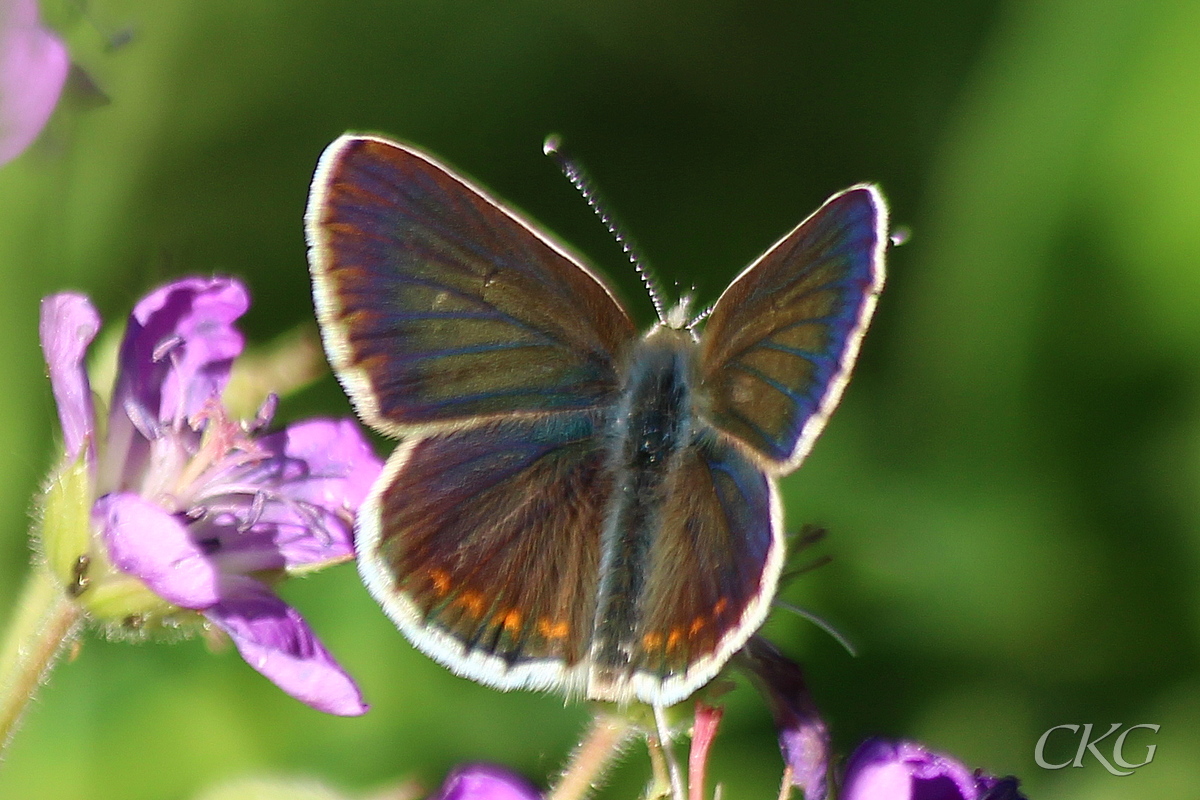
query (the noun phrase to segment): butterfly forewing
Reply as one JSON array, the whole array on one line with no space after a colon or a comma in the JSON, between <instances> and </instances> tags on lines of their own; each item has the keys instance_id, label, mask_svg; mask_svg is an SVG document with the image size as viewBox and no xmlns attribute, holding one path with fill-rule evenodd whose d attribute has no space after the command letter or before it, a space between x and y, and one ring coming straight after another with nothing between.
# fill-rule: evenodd
<instances>
[{"instance_id":1,"label":"butterfly forewing","mask_svg":"<svg viewBox=\"0 0 1200 800\"><path fill-rule=\"evenodd\" d=\"M397 624L419 648L461 674L501 688L554 688L572 691L573 676L591 641L599 567L600 532L612 485L593 417L583 413L561 413L482 424L417 439L400 446L359 515L359 566L371 590Z\"/></svg>"},{"instance_id":2,"label":"butterfly forewing","mask_svg":"<svg viewBox=\"0 0 1200 800\"><path fill-rule=\"evenodd\" d=\"M721 296L706 323L702 338L701 383L708 400L708 414L715 425L758 453L776 472L794 468L806 453L841 394L883 282L887 224L886 205L875 186L862 185L837 194L751 265Z\"/></svg>"},{"instance_id":3,"label":"butterfly forewing","mask_svg":"<svg viewBox=\"0 0 1200 800\"><path fill-rule=\"evenodd\" d=\"M429 157L385 139L347 135L333 142L323 155L315 175L306 220L316 306L330 360L364 420L381 431L399 435L420 426L505 414L590 407L606 401L617 388L615 359L635 333L629 317L595 275L515 215Z\"/></svg>"}]
</instances>

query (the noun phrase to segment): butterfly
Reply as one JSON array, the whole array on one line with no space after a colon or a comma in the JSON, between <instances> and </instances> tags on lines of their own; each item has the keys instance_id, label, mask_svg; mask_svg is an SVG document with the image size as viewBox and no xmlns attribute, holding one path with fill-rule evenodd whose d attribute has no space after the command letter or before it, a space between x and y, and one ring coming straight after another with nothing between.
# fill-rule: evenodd
<instances>
[{"instance_id":1,"label":"butterfly","mask_svg":"<svg viewBox=\"0 0 1200 800\"><path fill-rule=\"evenodd\" d=\"M381 434L401 440L356 516L358 568L370 592L412 644L456 673L493 687L554 690L591 699L668 706L686 698L715 675L766 619L784 560L783 512L776 479L799 466L843 392L884 279L888 209L877 187L863 183L836 194L744 270L721 295L702 324L678 305L642 335L602 277L526 219L425 152L378 136L345 134L327 147L316 169L305 217L315 306L328 359L362 421Z\"/></svg>"}]
</instances>

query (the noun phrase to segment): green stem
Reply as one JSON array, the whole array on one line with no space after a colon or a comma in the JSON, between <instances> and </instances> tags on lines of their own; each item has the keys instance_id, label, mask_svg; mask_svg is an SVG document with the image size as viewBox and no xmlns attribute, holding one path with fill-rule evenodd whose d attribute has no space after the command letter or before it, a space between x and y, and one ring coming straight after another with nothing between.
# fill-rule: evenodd
<instances>
[{"instance_id":1,"label":"green stem","mask_svg":"<svg viewBox=\"0 0 1200 800\"><path fill-rule=\"evenodd\" d=\"M21 595L0 652L0 760L11 740L24 710L44 681L57 656L73 639L79 627L82 613L44 566L38 565L33 568Z\"/></svg>"},{"instance_id":2,"label":"green stem","mask_svg":"<svg viewBox=\"0 0 1200 800\"><path fill-rule=\"evenodd\" d=\"M584 800L596 786L613 759L619 754L625 741L633 731L634 725L628 718L606 712L597 712L587 735L575 750L567 767L556 786L552 788L545 800Z\"/></svg>"}]
</instances>

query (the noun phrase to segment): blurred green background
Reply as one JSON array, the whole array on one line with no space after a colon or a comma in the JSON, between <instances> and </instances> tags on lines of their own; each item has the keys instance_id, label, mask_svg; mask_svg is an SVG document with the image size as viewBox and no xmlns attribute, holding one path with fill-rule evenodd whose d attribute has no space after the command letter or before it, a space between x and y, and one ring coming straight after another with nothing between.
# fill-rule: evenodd
<instances>
[{"instance_id":1,"label":"blurred green background","mask_svg":"<svg viewBox=\"0 0 1200 800\"><path fill-rule=\"evenodd\" d=\"M1193 0L854 0L806 2L514 0L510 2L191 0L45 0L42 8L109 102L73 93L34 150L0 170L0 359L8 382L0 400L0 611L5 618L28 565L31 497L54 457L56 420L35 333L39 297L68 287L90 293L110 321L120 321L143 291L177 274L223 272L244 276L256 299L244 327L260 343L312 318L301 222L311 171L323 147L343 130L381 131L430 149L570 241L613 279L643 322L652 309L617 249L539 148L546 133L559 131L583 160L663 278L712 300L744 265L834 191L861 180L879 181L913 240L892 253L889 281L847 397L806 465L783 482L789 525L826 524L833 563L788 586L786 598L833 620L863 651L853 659L809 623L777 612L766 632L803 664L842 755L868 734L918 739L992 772L1019 774L1031 798L1195 798L1200 781L1200 222L1200 5ZM498 693L459 679L410 649L345 566L284 588L361 685L374 709L362 719L328 718L287 698L229 651L211 656L201 641L133 646L88 636L75 661L59 665L0 769L0 798L189 798L211 783L253 773L306 774L358 793L410 776L434 787L448 768L465 760L500 761L543 783L561 764L585 723L587 709L548 695ZM770 718L755 691L744 685L731 695L712 770L728 799L775 797L781 767ZM1041 770L1032 759L1037 737L1056 724L1159 723L1158 736L1131 737L1130 761L1155 741L1157 758L1130 777L1115 778L1090 756L1079 769ZM284 415L349 412L329 376L283 405ZM602 797L635 798L648 771L636 747Z\"/></svg>"}]
</instances>

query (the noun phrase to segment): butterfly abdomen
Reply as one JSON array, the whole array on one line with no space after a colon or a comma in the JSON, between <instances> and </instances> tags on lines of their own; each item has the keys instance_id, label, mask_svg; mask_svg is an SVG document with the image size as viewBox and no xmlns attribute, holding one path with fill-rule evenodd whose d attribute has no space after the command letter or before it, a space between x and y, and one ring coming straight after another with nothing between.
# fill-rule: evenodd
<instances>
[{"instance_id":1,"label":"butterfly abdomen","mask_svg":"<svg viewBox=\"0 0 1200 800\"><path fill-rule=\"evenodd\" d=\"M630 355L609 441L608 464L615 488L605 513L601 545L601 577L592 646L593 670L588 695L601 699L625 700L634 692L629 682L638 666L640 645L650 556L664 514L671 476L693 436L694 420L692 397L695 342L688 332L658 327L637 344Z\"/></svg>"}]
</instances>

